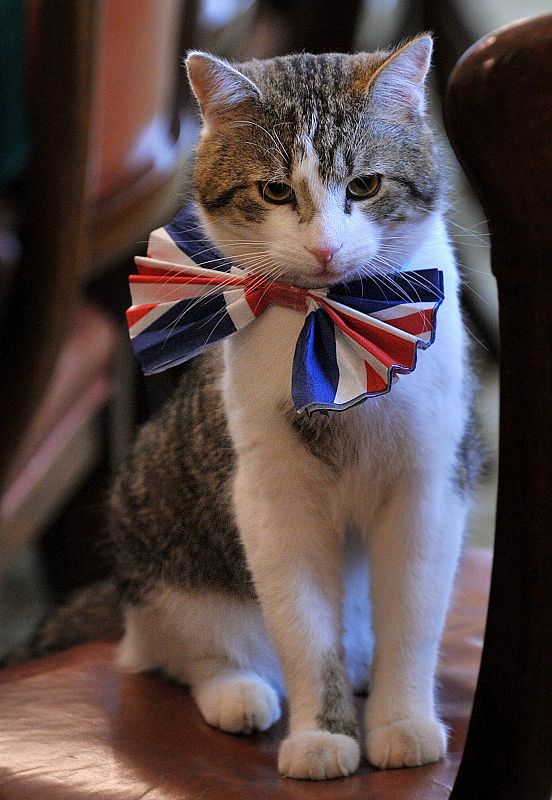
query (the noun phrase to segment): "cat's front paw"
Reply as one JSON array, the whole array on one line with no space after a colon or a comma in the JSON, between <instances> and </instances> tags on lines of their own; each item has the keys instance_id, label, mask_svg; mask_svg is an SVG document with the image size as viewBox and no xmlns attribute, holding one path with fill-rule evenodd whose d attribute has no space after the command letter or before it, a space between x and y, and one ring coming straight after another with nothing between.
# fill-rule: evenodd
<instances>
[{"instance_id":1,"label":"cat's front paw","mask_svg":"<svg viewBox=\"0 0 552 800\"><path fill-rule=\"evenodd\" d=\"M322 731L303 731L291 735L282 743L279 754L278 767L280 774L287 777L303 779L321 780L345 776L355 772L358 767L360 758L360 749L356 740L349 736Z\"/></svg>"},{"instance_id":2,"label":"cat's front paw","mask_svg":"<svg viewBox=\"0 0 552 800\"><path fill-rule=\"evenodd\" d=\"M256 676L247 676L235 675L215 678L195 687L193 693L202 714L207 723L229 733L250 733L254 731L264 731L279 719L281 711L277 694L271 686Z\"/></svg>"},{"instance_id":3,"label":"cat's front paw","mask_svg":"<svg viewBox=\"0 0 552 800\"><path fill-rule=\"evenodd\" d=\"M446 751L446 734L444 726L436 720L425 718L408 718L383 726L374 728L368 731L367 738L367 755L371 764L381 769L385 769L418 766L434 762L443 757Z\"/></svg>"}]
</instances>

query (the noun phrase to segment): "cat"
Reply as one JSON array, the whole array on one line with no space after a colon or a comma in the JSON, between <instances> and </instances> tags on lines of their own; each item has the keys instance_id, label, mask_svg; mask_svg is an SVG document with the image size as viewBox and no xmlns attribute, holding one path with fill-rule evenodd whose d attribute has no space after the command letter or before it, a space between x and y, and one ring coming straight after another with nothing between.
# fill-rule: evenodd
<instances>
[{"instance_id":1,"label":"cat","mask_svg":"<svg viewBox=\"0 0 552 800\"><path fill-rule=\"evenodd\" d=\"M435 712L434 683L439 643L459 555L477 463L470 409L473 387L458 297L459 277L444 218L446 178L437 144L425 117L424 84L431 60L432 38L425 33L389 51L356 54L294 55L236 65L206 53L191 51L185 64L201 112L202 128L194 168L194 204L206 240L248 272L308 288L327 286L364 274L384 275L397 270L437 267L444 273L445 301L440 309L436 339L411 374L400 377L389 392L343 411L297 413L290 397L292 357L303 319L291 309L268 309L257 321L194 360L172 398L142 429L116 481L111 498L111 534L125 626L117 660L124 670L160 670L189 687L201 713L208 724L234 734L266 730L279 718L284 695L289 702L289 731L279 750L278 769L286 777L321 780L355 773L361 758L361 741L352 693L369 690L365 714L365 752L371 764L381 769L420 765L441 759L446 749L446 730Z\"/></svg>"}]
</instances>

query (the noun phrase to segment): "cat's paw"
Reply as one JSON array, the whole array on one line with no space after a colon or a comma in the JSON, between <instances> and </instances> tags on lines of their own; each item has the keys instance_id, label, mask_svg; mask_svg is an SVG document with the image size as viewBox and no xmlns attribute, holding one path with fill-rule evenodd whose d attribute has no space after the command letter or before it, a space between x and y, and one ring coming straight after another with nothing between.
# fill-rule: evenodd
<instances>
[{"instance_id":1,"label":"cat's paw","mask_svg":"<svg viewBox=\"0 0 552 800\"><path fill-rule=\"evenodd\" d=\"M444 726L436 720L425 718L409 718L394 722L388 725L374 728L368 731L367 738L367 755L371 764L381 769L386 769L417 766L434 762L443 757L446 751L446 734Z\"/></svg>"},{"instance_id":2,"label":"cat's paw","mask_svg":"<svg viewBox=\"0 0 552 800\"><path fill-rule=\"evenodd\" d=\"M278 695L272 687L257 676L232 675L216 677L195 687L193 693L198 706L207 723L224 731L232 733L251 733L255 731L264 731L279 719L281 711Z\"/></svg>"},{"instance_id":3,"label":"cat's paw","mask_svg":"<svg viewBox=\"0 0 552 800\"><path fill-rule=\"evenodd\" d=\"M282 743L279 754L278 767L280 774L287 777L303 779L321 780L345 776L355 772L358 767L360 758L360 750L358 742L350 736L322 731L303 731L291 735Z\"/></svg>"}]
</instances>

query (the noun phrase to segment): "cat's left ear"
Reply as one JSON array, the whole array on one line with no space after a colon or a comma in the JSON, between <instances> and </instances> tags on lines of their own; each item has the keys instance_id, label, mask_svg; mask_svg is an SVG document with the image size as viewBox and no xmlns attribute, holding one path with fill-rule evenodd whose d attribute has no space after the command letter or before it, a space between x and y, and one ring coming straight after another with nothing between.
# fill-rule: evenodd
<instances>
[{"instance_id":1,"label":"cat's left ear","mask_svg":"<svg viewBox=\"0 0 552 800\"><path fill-rule=\"evenodd\" d=\"M381 64L370 78L367 89L379 108L396 112L402 110L413 113L422 113L425 105L424 83L430 66L433 44L431 35L425 34L399 47Z\"/></svg>"},{"instance_id":2,"label":"cat's left ear","mask_svg":"<svg viewBox=\"0 0 552 800\"><path fill-rule=\"evenodd\" d=\"M260 100L260 91L256 85L236 68L223 59L204 52L194 51L189 53L186 62L186 66L191 87L198 101L204 121L204 132L210 132L218 127L235 115L237 109L246 103Z\"/></svg>"}]
</instances>

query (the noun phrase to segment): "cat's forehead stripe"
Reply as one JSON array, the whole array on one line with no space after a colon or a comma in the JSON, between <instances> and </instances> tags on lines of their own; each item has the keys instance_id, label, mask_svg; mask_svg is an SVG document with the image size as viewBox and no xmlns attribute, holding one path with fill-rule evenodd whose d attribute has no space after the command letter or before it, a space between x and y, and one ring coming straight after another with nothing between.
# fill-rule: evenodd
<instances>
[{"instance_id":1,"label":"cat's forehead stripe","mask_svg":"<svg viewBox=\"0 0 552 800\"><path fill-rule=\"evenodd\" d=\"M313 201L307 180L303 178L297 182L295 190L297 201L297 209L301 222L307 223L311 221L317 211L317 207Z\"/></svg>"},{"instance_id":2,"label":"cat's forehead stripe","mask_svg":"<svg viewBox=\"0 0 552 800\"><path fill-rule=\"evenodd\" d=\"M325 194L325 189L320 178L319 158L310 136L304 135L299 138L298 156L293 164L292 175L297 201L297 209L302 222L309 222L320 208Z\"/></svg>"}]
</instances>

